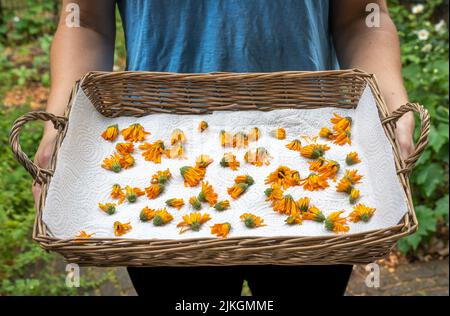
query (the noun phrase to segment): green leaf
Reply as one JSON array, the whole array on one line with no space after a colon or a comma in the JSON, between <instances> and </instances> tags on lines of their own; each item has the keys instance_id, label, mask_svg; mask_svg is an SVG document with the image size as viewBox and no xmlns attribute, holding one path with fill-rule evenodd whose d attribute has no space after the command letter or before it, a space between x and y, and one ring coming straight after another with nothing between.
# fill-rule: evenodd
<instances>
[{"instance_id":1,"label":"green leaf","mask_svg":"<svg viewBox=\"0 0 450 316\"><path fill-rule=\"evenodd\" d=\"M447 194L436 202L436 206L434 211L436 216L439 217L443 218L447 221L446 222L448 226L449 216L449 195Z\"/></svg>"},{"instance_id":2,"label":"green leaf","mask_svg":"<svg viewBox=\"0 0 450 316\"><path fill-rule=\"evenodd\" d=\"M448 124L440 123L437 128L435 126L431 126L430 131L429 139L429 143L435 152L439 152L439 151L444 144L448 143L449 138L449 134L448 130L449 126Z\"/></svg>"},{"instance_id":3,"label":"green leaf","mask_svg":"<svg viewBox=\"0 0 450 316\"><path fill-rule=\"evenodd\" d=\"M440 164L435 162L430 164L427 168L422 168L419 172L416 179L418 184L423 184L422 188L426 196L430 197L438 186L444 183L444 178L445 174L444 170Z\"/></svg>"}]
</instances>

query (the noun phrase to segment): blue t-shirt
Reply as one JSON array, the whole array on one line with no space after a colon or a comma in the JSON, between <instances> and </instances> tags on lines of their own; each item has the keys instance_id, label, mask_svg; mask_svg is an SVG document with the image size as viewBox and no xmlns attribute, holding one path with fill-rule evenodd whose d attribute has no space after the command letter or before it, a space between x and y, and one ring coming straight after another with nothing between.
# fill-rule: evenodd
<instances>
[{"instance_id":1,"label":"blue t-shirt","mask_svg":"<svg viewBox=\"0 0 450 316\"><path fill-rule=\"evenodd\" d=\"M265 72L289 70L321 70L336 69L337 65L329 29L329 0L117 0L123 22L127 51L127 70L137 70L192 73L221 71L240 72Z\"/></svg>"}]
</instances>

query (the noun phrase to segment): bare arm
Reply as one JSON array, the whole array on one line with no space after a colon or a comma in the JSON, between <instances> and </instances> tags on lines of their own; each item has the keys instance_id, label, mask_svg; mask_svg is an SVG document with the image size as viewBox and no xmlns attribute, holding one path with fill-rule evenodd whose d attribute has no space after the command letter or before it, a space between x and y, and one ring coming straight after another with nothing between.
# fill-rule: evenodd
<instances>
[{"instance_id":1,"label":"bare arm","mask_svg":"<svg viewBox=\"0 0 450 316\"><path fill-rule=\"evenodd\" d=\"M98 70L111 71L113 66L115 30L114 0L64 0L62 4L60 19L51 48L50 58L51 66L51 88L46 111L59 115L63 115L74 82L89 71ZM50 122L45 127L44 134L35 157L35 162L42 167L47 167L55 140L56 132ZM80 11L80 27L67 27L66 22L66 16L71 12L65 12L67 3L75 3L79 5ZM35 186L32 191L36 199L39 188Z\"/></svg>"},{"instance_id":2,"label":"bare arm","mask_svg":"<svg viewBox=\"0 0 450 316\"><path fill-rule=\"evenodd\" d=\"M331 5L331 25L334 43L339 61L342 68L358 68L375 75L379 84L383 97L390 111L394 111L398 107L409 100L404 86L401 72L400 47L396 28L390 17L384 0L334 0ZM397 124L397 136L401 149L402 156L406 158L413 149L412 135L414 128L414 116L410 113L403 116ZM380 12L380 27L367 27L366 22L366 6L369 2L379 4Z\"/></svg>"}]
</instances>

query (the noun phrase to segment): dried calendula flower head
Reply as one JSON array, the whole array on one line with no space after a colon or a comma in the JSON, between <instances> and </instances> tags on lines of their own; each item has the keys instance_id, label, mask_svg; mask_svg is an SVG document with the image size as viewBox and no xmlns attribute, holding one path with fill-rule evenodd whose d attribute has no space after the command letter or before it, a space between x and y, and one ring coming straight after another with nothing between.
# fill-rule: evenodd
<instances>
[{"instance_id":1,"label":"dried calendula flower head","mask_svg":"<svg viewBox=\"0 0 450 316\"><path fill-rule=\"evenodd\" d=\"M149 199L156 199L160 194L164 192L165 188L164 184L158 183L153 183L155 184L151 184L148 188L147 186L145 189L146 194Z\"/></svg>"},{"instance_id":2,"label":"dried calendula flower head","mask_svg":"<svg viewBox=\"0 0 450 316\"><path fill-rule=\"evenodd\" d=\"M313 143L315 144L309 144L305 146L303 146L300 152L301 156L311 159L317 159L323 156L328 149L329 151L330 147L328 146L323 144L319 144Z\"/></svg>"},{"instance_id":3,"label":"dried calendula flower head","mask_svg":"<svg viewBox=\"0 0 450 316\"><path fill-rule=\"evenodd\" d=\"M301 212L307 212L310 206L310 198L308 197L301 197L297 202L297 204Z\"/></svg>"},{"instance_id":4,"label":"dried calendula flower head","mask_svg":"<svg viewBox=\"0 0 450 316\"><path fill-rule=\"evenodd\" d=\"M208 123L205 121L201 121L198 126L198 131L201 132L205 131L208 127Z\"/></svg>"},{"instance_id":5,"label":"dried calendula flower head","mask_svg":"<svg viewBox=\"0 0 450 316\"><path fill-rule=\"evenodd\" d=\"M233 145L233 137L230 133L225 131L226 130L221 130L220 134L220 138L221 146L224 147L232 147Z\"/></svg>"},{"instance_id":6,"label":"dried calendula flower head","mask_svg":"<svg viewBox=\"0 0 450 316\"><path fill-rule=\"evenodd\" d=\"M346 157L346 164L349 165L353 165L358 163L362 161L360 159L357 152L350 152Z\"/></svg>"},{"instance_id":7,"label":"dried calendula flower head","mask_svg":"<svg viewBox=\"0 0 450 316\"><path fill-rule=\"evenodd\" d=\"M332 131L326 127L322 127L320 131L319 132L319 136L322 138L328 139L332 139L334 138L334 134L333 131Z\"/></svg>"},{"instance_id":8,"label":"dried calendula flower head","mask_svg":"<svg viewBox=\"0 0 450 316\"><path fill-rule=\"evenodd\" d=\"M165 169L167 170L161 170L152 175L151 182L153 184L159 183L160 184L165 184L170 180L172 176L169 169Z\"/></svg>"},{"instance_id":9,"label":"dried calendula flower head","mask_svg":"<svg viewBox=\"0 0 450 316\"><path fill-rule=\"evenodd\" d=\"M130 186L127 185L125 188L126 193L125 194L125 198L126 198L128 202L132 203L136 202L137 198L145 194L140 188L134 187L134 188Z\"/></svg>"},{"instance_id":10,"label":"dried calendula flower head","mask_svg":"<svg viewBox=\"0 0 450 316\"><path fill-rule=\"evenodd\" d=\"M199 200L197 196L192 196L189 200L189 202L194 209L196 210L200 210L202 207L201 202Z\"/></svg>"},{"instance_id":11,"label":"dried calendula flower head","mask_svg":"<svg viewBox=\"0 0 450 316\"><path fill-rule=\"evenodd\" d=\"M117 143L115 147L117 151L120 155L126 155L130 154L134 152L134 144L129 142L125 143Z\"/></svg>"},{"instance_id":12,"label":"dried calendula flower head","mask_svg":"<svg viewBox=\"0 0 450 316\"><path fill-rule=\"evenodd\" d=\"M183 199L179 198L173 198L166 200L166 202L165 202L167 206L176 208L176 209L180 210L184 205L185 204Z\"/></svg>"},{"instance_id":13,"label":"dried calendula flower head","mask_svg":"<svg viewBox=\"0 0 450 316\"><path fill-rule=\"evenodd\" d=\"M135 162L135 159L129 154L125 154L120 157L120 162L121 166L123 169L127 169L133 166Z\"/></svg>"},{"instance_id":14,"label":"dried calendula flower head","mask_svg":"<svg viewBox=\"0 0 450 316\"><path fill-rule=\"evenodd\" d=\"M142 155L145 159L147 161L151 161L155 163L161 163L161 157L164 152L165 147L163 141L159 140L157 140L157 141L151 144L146 142L143 144L139 146L139 149L143 150Z\"/></svg>"},{"instance_id":15,"label":"dried calendula flower head","mask_svg":"<svg viewBox=\"0 0 450 316\"><path fill-rule=\"evenodd\" d=\"M105 169L110 170L117 173L118 172L122 171L121 158L117 153L115 153L111 155L111 156L104 159L102 164L101 166Z\"/></svg>"},{"instance_id":16,"label":"dried calendula flower head","mask_svg":"<svg viewBox=\"0 0 450 316\"><path fill-rule=\"evenodd\" d=\"M248 189L249 185L246 183L237 183L239 184L235 184L231 187L227 188L227 191L231 198L236 199L240 196Z\"/></svg>"},{"instance_id":17,"label":"dried calendula flower head","mask_svg":"<svg viewBox=\"0 0 450 316\"><path fill-rule=\"evenodd\" d=\"M241 176L237 176L234 181L236 184L239 183L245 183L249 185L253 185L254 183L254 178L249 175L239 175Z\"/></svg>"},{"instance_id":18,"label":"dried calendula flower head","mask_svg":"<svg viewBox=\"0 0 450 316\"><path fill-rule=\"evenodd\" d=\"M301 184L305 190L311 191L322 190L328 187L329 186L326 177L319 175L315 173L310 173L306 178L301 180Z\"/></svg>"},{"instance_id":19,"label":"dried calendula flower head","mask_svg":"<svg viewBox=\"0 0 450 316\"><path fill-rule=\"evenodd\" d=\"M344 131L350 128L352 122L352 118L350 117L343 117L335 113L334 112L334 116L329 120L334 124L333 127L334 130L340 132L340 131Z\"/></svg>"},{"instance_id":20,"label":"dried calendula flower head","mask_svg":"<svg viewBox=\"0 0 450 316\"><path fill-rule=\"evenodd\" d=\"M182 218L183 219L179 224L178 222L177 227L180 227L180 234L183 233L188 230L196 231L200 230L203 224L211 219L210 215L207 213L202 214L199 212L195 212L184 215Z\"/></svg>"},{"instance_id":21,"label":"dried calendula flower head","mask_svg":"<svg viewBox=\"0 0 450 316\"><path fill-rule=\"evenodd\" d=\"M349 180L352 185L360 183L363 176L358 174L358 170L354 169L348 169L345 171L344 178L345 178Z\"/></svg>"},{"instance_id":22,"label":"dried calendula flower head","mask_svg":"<svg viewBox=\"0 0 450 316\"><path fill-rule=\"evenodd\" d=\"M114 203L109 203L101 204L103 203L98 203L99 208L103 211L109 215L111 215L115 213L116 211L116 204Z\"/></svg>"},{"instance_id":23,"label":"dried calendula flower head","mask_svg":"<svg viewBox=\"0 0 450 316\"><path fill-rule=\"evenodd\" d=\"M344 178L341 178L336 187L336 191L339 192L343 192L349 194L350 194L353 187L352 183L346 177L342 177Z\"/></svg>"},{"instance_id":24,"label":"dried calendula flower head","mask_svg":"<svg viewBox=\"0 0 450 316\"><path fill-rule=\"evenodd\" d=\"M182 144L186 142L186 138L184 133L182 130L178 129L174 129L171 136L171 145L174 145L180 143Z\"/></svg>"},{"instance_id":25,"label":"dried calendula flower head","mask_svg":"<svg viewBox=\"0 0 450 316\"><path fill-rule=\"evenodd\" d=\"M349 197L349 201L351 204L355 204L356 203L360 196L360 191L358 189L354 188L353 187L350 191Z\"/></svg>"},{"instance_id":26,"label":"dried calendula flower head","mask_svg":"<svg viewBox=\"0 0 450 316\"><path fill-rule=\"evenodd\" d=\"M196 186L202 181L204 177L206 172L204 168L201 168L189 166L185 166L181 168L180 169L180 173L184 180L184 182L185 186L189 186L192 187Z\"/></svg>"},{"instance_id":27,"label":"dried calendula flower head","mask_svg":"<svg viewBox=\"0 0 450 316\"><path fill-rule=\"evenodd\" d=\"M268 165L270 164L270 160L273 158L269 153L264 147L260 147L255 150L250 150L246 152L244 156L244 160L248 163L257 166Z\"/></svg>"},{"instance_id":28,"label":"dried calendula flower head","mask_svg":"<svg viewBox=\"0 0 450 316\"><path fill-rule=\"evenodd\" d=\"M153 219L153 225L158 226L163 226L172 221L173 220L173 216L164 208L164 209L157 210Z\"/></svg>"},{"instance_id":29,"label":"dried calendula flower head","mask_svg":"<svg viewBox=\"0 0 450 316\"><path fill-rule=\"evenodd\" d=\"M352 222L360 222L358 221L368 222L373 215L375 211L375 208L371 208L361 203L354 206L353 205L353 210L349 215L349 220Z\"/></svg>"},{"instance_id":30,"label":"dried calendula flower head","mask_svg":"<svg viewBox=\"0 0 450 316\"><path fill-rule=\"evenodd\" d=\"M269 184L274 183L278 184L284 188L285 189L289 188L293 183L292 178L293 172L294 171L289 168L285 166L279 166L274 172L270 173L266 179L265 180L265 184Z\"/></svg>"},{"instance_id":31,"label":"dried calendula flower head","mask_svg":"<svg viewBox=\"0 0 450 316\"><path fill-rule=\"evenodd\" d=\"M251 141L258 141L260 137L261 134L259 128L255 127L254 127L249 131L248 136L248 140Z\"/></svg>"},{"instance_id":32,"label":"dried calendula flower head","mask_svg":"<svg viewBox=\"0 0 450 316\"><path fill-rule=\"evenodd\" d=\"M150 135L150 133L146 131L142 125L138 123L136 123L131 125L127 128L122 130L121 133L125 140L131 142L140 142L145 140L146 136L146 135Z\"/></svg>"},{"instance_id":33,"label":"dried calendula flower head","mask_svg":"<svg viewBox=\"0 0 450 316\"><path fill-rule=\"evenodd\" d=\"M106 130L102 132L101 136L106 140L110 141L114 141L117 137L119 133L118 126L117 124L113 124L113 125L108 126Z\"/></svg>"},{"instance_id":34,"label":"dried calendula flower head","mask_svg":"<svg viewBox=\"0 0 450 316\"><path fill-rule=\"evenodd\" d=\"M288 216L286 220L285 219L286 224L291 225L298 225L302 224L302 218L301 214L298 213L298 214Z\"/></svg>"},{"instance_id":35,"label":"dried calendula flower head","mask_svg":"<svg viewBox=\"0 0 450 316\"><path fill-rule=\"evenodd\" d=\"M74 237L78 239L91 238L94 234L95 236L95 233L89 234L84 231L85 230L80 230L82 231L79 231L78 235L77 235Z\"/></svg>"},{"instance_id":36,"label":"dried calendula flower head","mask_svg":"<svg viewBox=\"0 0 450 316\"><path fill-rule=\"evenodd\" d=\"M289 176L286 180L286 184L287 183L289 187L294 186L296 186L300 185L301 180L299 172L296 170L291 170L291 172Z\"/></svg>"},{"instance_id":37,"label":"dried calendula flower head","mask_svg":"<svg viewBox=\"0 0 450 316\"><path fill-rule=\"evenodd\" d=\"M326 218L325 217L321 210L314 206L310 206L308 210L307 211L302 213L302 216L303 220L311 220L317 222L324 222Z\"/></svg>"},{"instance_id":38,"label":"dried calendula flower head","mask_svg":"<svg viewBox=\"0 0 450 316\"><path fill-rule=\"evenodd\" d=\"M184 153L184 145L181 143L177 143L172 147L165 150L164 152L167 158L173 159L177 158L178 159L186 159L186 157Z\"/></svg>"},{"instance_id":39,"label":"dried calendula flower head","mask_svg":"<svg viewBox=\"0 0 450 316\"><path fill-rule=\"evenodd\" d=\"M283 190L282 190L280 185L276 183L274 183L270 186L272 187L267 188L264 192L267 198L266 197L266 201L270 201L275 202L273 201L279 200L283 198Z\"/></svg>"},{"instance_id":40,"label":"dried calendula flower head","mask_svg":"<svg viewBox=\"0 0 450 316\"><path fill-rule=\"evenodd\" d=\"M296 202L290 194L283 196L283 198L279 200L274 201L273 205L273 209L278 212L282 214L291 215L295 215L299 213L300 211L299 205Z\"/></svg>"},{"instance_id":41,"label":"dried calendula flower head","mask_svg":"<svg viewBox=\"0 0 450 316\"><path fill-rule=\"evenodd\" d=\"M212 226L211 229L211 234L214 234L219 237L226 238L229 233L231 229L231 224L227 222L223 223L218 223Z\"/></svg>"},{"instance_id":42,"label":"dried calendula flower head","mask_svg":"<svg viewBox=\"0 0 450 316\"><path fill-rule=\"evenodd\" d=\"M278 128L276 129L271 131L270 134L273 137L277 139L282 140L286 138L286 132L284 128Z\"/></svg>"},{"instance_id":43,"label":"dried calendula flower head","mask_svg":"<svg viewBox=\"0 0 450 316\"><path fill-rule=\"evenodd\" d=\"M352 145L351 144L351 134L350 130L345 130L343 131L339 131L335 137L333 143L342 146L346 144Z\"/></svg>"},{"instance_id":44,"label":"dried calendula flower head","mask_svg":"<svg viewBox=\"0 0 450 316\"><path fill-rule=\"evenodd\" d=\"M149 207L144 207L141 211L139 216L141 221L143 222L147 222L152 220L154 218L156 211L153 209L147 208Z\"/></svg>"},{"instance_id":45,"label":"dried calendula flower head","mask_svg":"<svg viewBox=\"0 0 450 316\"><path fill-rule=\"evenodd\" d=\"M328 160L320 166L317 170L320 176L331 179L336 180L336 176L340 169L340 167L339 163L333 160Z\"/></svg>"},{"instance_id":46,"label":"dried calendula flower head","mask_svg":"<svg viewBox=\"0 0 450 316\"><path fill-rule=\"evenodd\" d=\"M214 207L217 211L223 211L229 208L230 206L230 202L227 200L222 200L224 201L220 201L215 204Z\"/></svg>"},{"instance_id":47,"label":"dried calendula flower head","mask_svg":"<svg viewBox=\"0 0 450 316\"><path fill-rule=\"evenodd\" d=\"M202 182L202 186L201 191L198 196L199 201L203 202L207 202L210 206L216 205L218 196L215 192L212 186L207 182Z\"/></svg>"},{"instance_id":48,"label":"dried calendula flower head","mask_svg":"<svg viewBox=\"0 0 450 316\"><path fill-rule=\"evenodd\" d=\"M131 230L132 228L130 222L124 223L118 222L120 221L115 221L113 225L114 227L114 234L117 236L121 236L125 234Z\"/></svg>"},{"instance_id":49,"label":"dried calendula flower head","mask_svg":"<svg viewBox=\"0 0 450 316\"><path fill-rule=\"evenodd\" d=\"M344 232L348 232L349 228L346 218L341 217L341 214L345 211L335 211L337 212L333 212L326 218L325 223L325 227L328 231L332 231L336 233Z\"/></svg>"},{"instance_id":50,"label":"dried calendula flower head","mask_svg":"<svg viewBox=\"0 0 450 316\"><path fill-rule=\"evenodd\" d=\"M239 132L233 135L233 147L236 148L240 148L247 147L249 142L248 137L245 133L241 132Z\"/></svg>"},{"instance_id":51,"label":"dried calendula flower head","mask_svg":"<svg viewBox=\"0 0 450 316\"><path fill-rule=\"evenodd\" d=\"M244 223L247 228L254 228L263 226L267 226L264 224L263 225L264 219L262 219L262 218L250 213L245 213L241 215L240 218Z\"/></svg>"},{"instance_id":52,"label":"dried calendula flower head","mask_svg":"<svg viewBox=\"0 0 450 316\"><path fill-rule=\"evenodd\" d=\"M223 156L222 160L220 161L220 165L223 167L228 167L233 170L237 170L240 166L240 162L236 160L236 156L231 153L225 153Z\"/></svg>"},{"instance_id":53,"label":"dried calendula flower head","mask_svg":"<svg viewBox=\"0 0 450 316\"><path fill-rule=\"evenodd\" d=\"M123 197L124 197L124 193L120 185L118 184L114 184L112 187L112 189L110 195L113 199L119 199Z\"/></svg>"},{"instance_id":54,"label":"dried calendula flower head","mask_svg":"<svg viewBox=\"0 0 450 316\"><path fill-rule=\"evenodd\" d=\"M297 139L295 139L286 145L286 149L287 148L291 150L300 152L302 147L301 141Z\"/></svg>"},{"instance_id":55,"label":"dried calendula flower head","mask_svg":"<svg viewBox=\"0 0 450 316\"><path fill-rule=\"evenodd\" d=\"M213 159L209 156L205 154L201 154L201 155L197 157L196 162L196 166L199 168L205 168L209 166L213 161Z\"/></svg>"},{"instance_id":56,"label":"dried calendula flower head","mask_svg":"<svg viewBox=\"0 0 450 316\"><path fill-rule=\"evenodd\" d=\"M326 161L323 157L319 157L319 158L308 162L309 166L309 170L318 172L320 167L322 167L326 162Z\"/></svg>"}]
</instances>

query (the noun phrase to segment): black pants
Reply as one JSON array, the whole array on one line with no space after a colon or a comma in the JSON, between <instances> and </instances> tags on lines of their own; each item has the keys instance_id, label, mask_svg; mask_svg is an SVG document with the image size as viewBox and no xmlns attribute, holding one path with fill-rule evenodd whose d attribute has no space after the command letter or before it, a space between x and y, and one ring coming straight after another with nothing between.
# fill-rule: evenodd
<instances>
[{"instance_id":1,"label":"black pants","mask_svg":"<svg viewBox=\"0 0 450 316\"><path fill-rule=\"evenodd\" d=\"M247 281L253 296L290 296L297 295L306 296L310 295L333 296L342 296L345 292L352 269L352 265L302 266L289 266L258 265L252 266L184 267L162 267L140 268L128 268L128 272L138 295L143 296L153 296L157 297L163 293L169 293L174 297L199 296L218 297L219 296L240 296L244 278Z\"/></svg>"}]
</instances>

